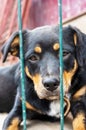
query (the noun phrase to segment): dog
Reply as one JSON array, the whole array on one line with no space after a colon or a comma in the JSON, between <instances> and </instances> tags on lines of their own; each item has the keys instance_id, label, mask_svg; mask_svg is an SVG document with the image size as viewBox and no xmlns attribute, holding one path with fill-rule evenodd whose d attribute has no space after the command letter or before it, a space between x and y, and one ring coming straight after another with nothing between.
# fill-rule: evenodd
<instances>
[{"instance_id":1,"label":"dog","mask_svg":"<svg viewBox=\"0 0 86 130\"><path fill-rule=\"evenodd\" d=\"M53 26L47 26L39 27L35 29L31 30L25 30L22 32L23 38L24 59L25 81L26 108L27 116L28 119L40 119L52 121L57 121L60 117L60 105L59 100L60 102L60 72L59 57L60 59L59 51L60 47L59 42L59 29L57 25ZM76 28L74 27L69 26L67 27L63 27L63 64L64 62L63 71L63 77L64 95L69 95L70 103L71 103L70 110L73 116L73 130L85 130L86 128L86 102L85 98L86 96L85 94L86 90L85 84L86 82L85 78L86 73L85 75L86 53L86 44L85 46L86 39L86 35ZM10 112L4 122L2 130L18 130L20 124L22 120L22 100L21 91L20 76L21 72L20 68L20 64L19 62L14 65L10 67L2 68L0 70L0 111L3 112L5 111ZM19 33L20 32L16 31L10 37L7 42L3 45L2 49L3 57L3 61L4 63L9 53L12 55L20 58L19 49ZM68 103L65 97L64 98L64 113L65 113Z\"/></svg>"}]
</instances>

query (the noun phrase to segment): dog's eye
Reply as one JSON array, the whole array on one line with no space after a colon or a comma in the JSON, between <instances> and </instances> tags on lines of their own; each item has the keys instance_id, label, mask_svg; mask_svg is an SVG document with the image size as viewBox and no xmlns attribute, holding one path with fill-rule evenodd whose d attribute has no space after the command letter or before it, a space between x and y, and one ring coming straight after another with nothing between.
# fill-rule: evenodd
<instances>
[{"instance_id":1,"label":"dog's eye","mask_svg":"<svg viewBox=\"0 0 86 130\"><path fill-rule=\"evenodd\" d=\"M70 54L71 53L67 51L63 51L63 56L64 58L69 56Z\"/></svg>"},{"instance_id":2,"label":"dog's eye","mask_svg":"<svg viewBox=\"0 0 86 130\"><path fill-rule=\"evenodd\" d=\"M35 62L39 60L39 57L36 55L31 55L28 60L32 62Z\"/></svg>"}]
</instances>

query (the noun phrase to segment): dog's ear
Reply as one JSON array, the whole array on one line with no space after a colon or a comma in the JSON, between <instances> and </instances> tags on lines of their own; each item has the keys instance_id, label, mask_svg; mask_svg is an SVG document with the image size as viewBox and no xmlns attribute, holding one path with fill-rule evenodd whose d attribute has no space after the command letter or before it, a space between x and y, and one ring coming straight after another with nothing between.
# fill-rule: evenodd
<instances>
[{"instance_id":1,"label":"dog's ear","mask_svg":"<svg viewBox=\"0 0 86 130\"><path fill-rule=\"evenodd\" d=\"M20 42L19 37L19 31L15 31L17 32L14 32L6 42L2 47L1 50L3 54L3 61L4 63L8 55L9 52L11 55L19 57L19 46ZM24 36L28 31L29 30L25 30L22 32L23 38Z\"/></svg>"},{"instance_id":2,"label":"dog's ear","mask_svg":"<svg viewBox=\"0 0 86 130\"><path fill-rule=\"evenodd\" d=\"M71 30L72 28L74 41L76 51L76 55L77 61L79 65L79 66L83 67L82 66L86 65L86 34L82 33L80 30L75 27L71 27L70 25Z\"/></svg>"}]
</instances>

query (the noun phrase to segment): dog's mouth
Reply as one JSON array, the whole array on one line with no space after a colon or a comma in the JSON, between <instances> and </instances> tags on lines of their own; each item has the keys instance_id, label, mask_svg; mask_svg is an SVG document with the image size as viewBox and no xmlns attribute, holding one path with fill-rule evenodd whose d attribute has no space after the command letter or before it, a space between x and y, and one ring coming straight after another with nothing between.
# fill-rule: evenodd
<instances>
[{"instance_id":1,"label":"dog's mouth","mask_svg":"<svg viewBox=\"0 0 86 130\"><path fill-rule=\"evenodd\" d=\"M56 101L55 100L59 101L60 104L60 92L59 87L54 91L52 92L47 90L43 87L44 88L40 90L42 91L37 91L37 94L40 99L44 99L52 101ZM70 102L68 98L66 97L64 97L63 101L64 99L64 116L65 116L69 113L70 107Z\"/></svg>"},{"instance_id":2,"label":"dog's mouth","mask_svg":"<svg viewBox=\"0 0 86 130\"><path fill-rule=\"evenodd\" d=\"M55 91L51 92L46 90L45 95L45 97L44 98L48 100L60 100L60 92L57 88Z\"/></svg>"},{"instance_id":3,"label":"dog's mouth","mask_svg":"<svg viewBox=\"0 0 86 130\"><path fill-rule=\"evenodd\" d=\"M50 100L54 100L59 99L59 96L57 95L55 96L46 96L45 99Z\"/></svg>"},{"instance_id":4,"label":"dog's mouth","mask_svg":"<svg viewBox=\"0 0 86 130\"><path fill-rule=\"evenodd\" d=\"M37 94L40 99L54 100L59 100L60 98L60 92L58 88L56 90L51 92L52 91L49 91L43 87L43 88L40 89L40 91L36 91Z\"/></svg>"}]
</instances>

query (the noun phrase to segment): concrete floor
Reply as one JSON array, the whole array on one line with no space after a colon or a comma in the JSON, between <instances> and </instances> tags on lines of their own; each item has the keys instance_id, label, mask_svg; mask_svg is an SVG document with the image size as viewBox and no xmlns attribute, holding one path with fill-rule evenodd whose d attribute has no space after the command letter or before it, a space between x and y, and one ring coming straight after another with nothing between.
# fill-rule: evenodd
<instances>
[{"instance_id":1,"label":"concrete floor","mask_svg":"<svg viewBox=\"0 0 86 130\"><path fill-rule=\"evenodd\" d=\"M27 126L27 130L60 130L60 123L58 122L52 123L48 122L44 122L35 120L33 121L28 121ZM71 116L68 116L65 120L64 130L72 130L72 120ZM5 114L0 114L0 130L2 130L2 126L3 122L7 115ZM21 130L23 130L23 128L21 125Z\"/></svg>"}]
</instances>

